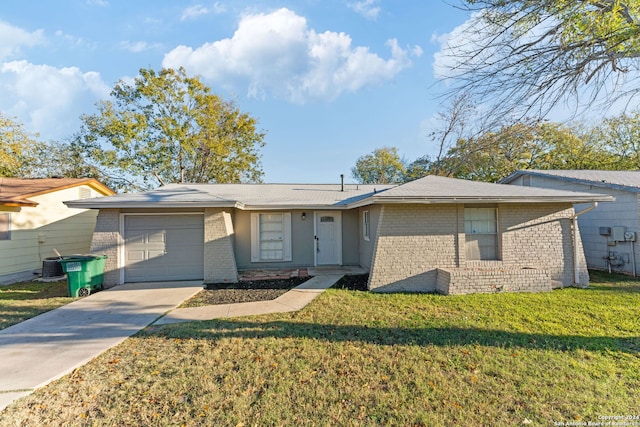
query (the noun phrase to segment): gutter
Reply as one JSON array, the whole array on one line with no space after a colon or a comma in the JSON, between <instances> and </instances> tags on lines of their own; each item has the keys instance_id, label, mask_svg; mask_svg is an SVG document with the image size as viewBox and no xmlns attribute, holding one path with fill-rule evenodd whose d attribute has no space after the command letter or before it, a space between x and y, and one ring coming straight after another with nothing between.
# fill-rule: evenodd
<instances>
[{"instance_id":1,"label":"gutter","mask_svg":"<svg viewBox=\"0 0 640 427\"><path fill-rule=\"evenodd\" d=\"M571 217L573 230L573 247L574 251L573 255L574 271L574 285L580 285L579 279L578 248L577 244L579 235L578 234L578 225L577 218L582 215L594 209L598 206L598 202L592 202L592 205L579 212L574 213Z\"/></svg>"}]
</instances>

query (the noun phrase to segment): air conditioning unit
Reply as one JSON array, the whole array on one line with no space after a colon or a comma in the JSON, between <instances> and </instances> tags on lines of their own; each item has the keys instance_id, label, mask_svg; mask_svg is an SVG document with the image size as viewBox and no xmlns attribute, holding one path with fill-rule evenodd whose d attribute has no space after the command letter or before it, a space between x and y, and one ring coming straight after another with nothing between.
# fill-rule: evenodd
<instances>
[{"instance_id":1,"label":"air conditioning unit","mask_svg":"<svg viewBox=\"0 0 640 427\"><path fill-rule=\"evenodd\" d=\"M634 232L626 232L625 231L624 236L625 241L634 242L636 241L636 233Z\"/></svg>"}]
</instances>

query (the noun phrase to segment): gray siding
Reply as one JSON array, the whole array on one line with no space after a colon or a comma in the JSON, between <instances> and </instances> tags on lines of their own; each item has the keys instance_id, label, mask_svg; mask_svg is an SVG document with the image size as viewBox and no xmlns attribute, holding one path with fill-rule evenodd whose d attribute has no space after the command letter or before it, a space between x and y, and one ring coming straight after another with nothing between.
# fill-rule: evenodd
<instances>
[{"instance_id":1,"label":"gray siding","mask_svg":"<svg viewBox=\"0 0 640 427\"><path fill-rule=\"evenodd\" d=\"M360 231L359 233L360 225L359 214L357 210L353 210L349 211L342 211L342 265L359 265L359 257Z\"/></svg>"},{"instance_id":2,"label":"gray siding","mask_svg":"<svg viewBox=\"0 0 640 427\"><path fill-rule=\"evenodd\" d=\"M292 260L284 262L251 262L251 211L236 210L234 215L235 247L236 262L239 269L244 270L248 269L273 268L293 268L314 266L314 220L313 211L307 210L296 210L286 211L291 213L291 228ZM306 213L306 218L302 219L302 212Z\"/></svg>"}]
</instances>

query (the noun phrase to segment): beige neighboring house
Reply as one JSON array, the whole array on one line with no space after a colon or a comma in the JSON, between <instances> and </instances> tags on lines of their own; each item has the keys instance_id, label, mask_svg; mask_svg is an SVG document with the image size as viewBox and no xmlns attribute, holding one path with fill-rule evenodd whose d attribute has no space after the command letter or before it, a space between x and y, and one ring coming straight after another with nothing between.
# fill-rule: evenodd
<instances>
[{"instance_id":1,"label":"beige neighboring house","mask_svg":"<svg viewBox=\"0 0 640 427\"><path fill-rule=\"evenodd\" d=\"M239 270L343 266L359 266L369 271L369 290L381 292L439 292L445 294L511 291L547 291L555 287L588 284L588 276L573 204L612 201L612 196L477 182L433 176L428 176L402 185L312 184L171 184L151 191L66 202L69 207L99 210L90 252L106 254L105 285L162 280L202 280L207 283L236 282Z\"/></svg>"},{"instance_id":2,"label":"beige neighboring house","mask_svg":"<svg viewBox=\"0 0 640 427\"><path fill-rule=\"evenodd\" d=\"M103 196L114 195L113 191L94 179L83 179L61 178L40 179L0 178L0 284L4 284L36 278L42 267L42 261L46 258L55 256L54 248L62 254L88 253L95 224L97 212L90 210L69 209L63 202L74 199L89 199Z\"/></svg>"}]
</instances>

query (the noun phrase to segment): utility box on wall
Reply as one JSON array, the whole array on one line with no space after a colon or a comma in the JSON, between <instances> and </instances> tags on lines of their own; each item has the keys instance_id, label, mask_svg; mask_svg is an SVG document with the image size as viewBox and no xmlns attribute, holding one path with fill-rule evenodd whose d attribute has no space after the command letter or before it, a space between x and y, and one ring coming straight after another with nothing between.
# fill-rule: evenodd
<instances>
[{"instance_id":1,"label":"utility box on wall","mask_svg":"<svg viewBox=\"0 0 640 427\"><path fill-rule=\"evenodd\" d=\"M621 226L614 226L616 227L612 227L612 240L617 242L621 242L625 241L625 231L626 231L625 227Z\"/></svg>"}]
</instances>

